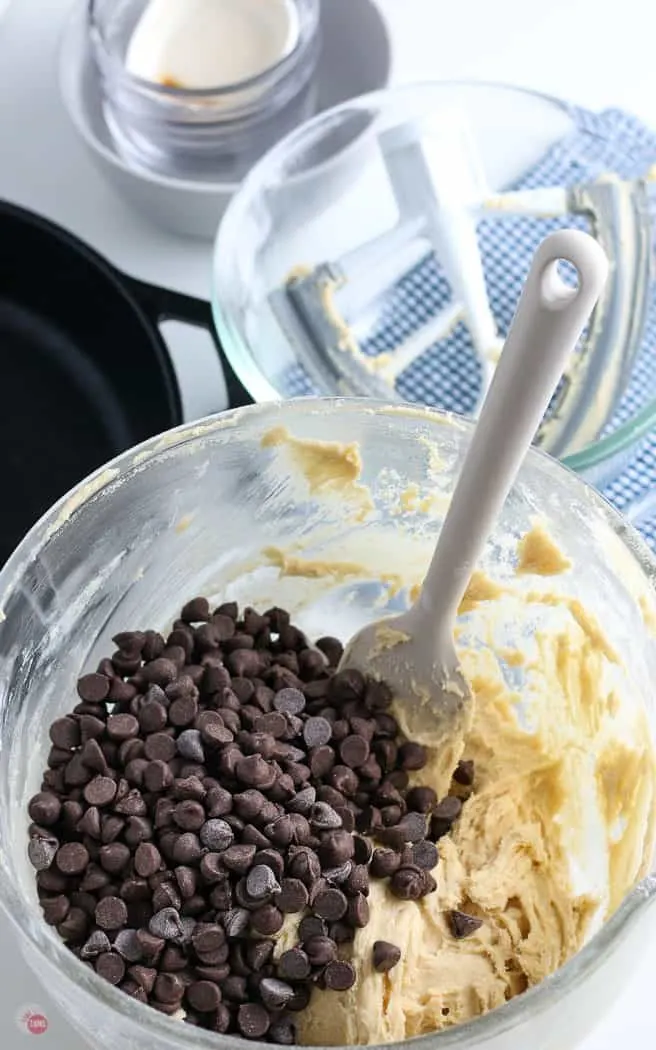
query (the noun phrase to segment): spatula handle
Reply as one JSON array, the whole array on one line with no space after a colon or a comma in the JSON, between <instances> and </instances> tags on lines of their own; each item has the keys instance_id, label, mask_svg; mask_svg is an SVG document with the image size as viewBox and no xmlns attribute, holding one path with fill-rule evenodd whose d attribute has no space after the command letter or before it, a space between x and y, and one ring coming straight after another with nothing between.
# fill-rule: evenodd
<instances>
[{"instance_id":1,"label":"spatula handle","mask_svg":"<svg viewBox=\"0 0 656 1050\"><path fill-rule=\"evenodd\" d=\"M608 272L608 260L599 243L582 231L568 230L549 234L535 254L500 360L470 443L453 497L419 598L417 611L432 618L436 628L450 631L473 569L513 484L568 360L602 291ZM565 284L557 269L558 260L568 260L576 269L579 283L575 289Z\"/></svg>"}]
</instances>

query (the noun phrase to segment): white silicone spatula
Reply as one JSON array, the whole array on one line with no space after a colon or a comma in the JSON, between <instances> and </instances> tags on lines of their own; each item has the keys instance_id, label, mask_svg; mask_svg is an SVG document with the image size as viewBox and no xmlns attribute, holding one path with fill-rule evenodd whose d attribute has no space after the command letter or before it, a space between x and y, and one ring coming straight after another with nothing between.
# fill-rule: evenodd
<instances>
[{"instance_id":1,"label":"white silicone spatula","mask_svg":"<svg viewBox=\"0 0 656 1050\"><path fill-rule=\"evenodd\" d=\"M457 611L479 557L509 493L569 357L582 332L605 283L609 265L603 249L590 235L569 229L549 235L536 252L496 372L474 431L437 545L417 601L406 613L367 625L348 643L340 666L355 667L388 683L397 701L396 710L403 730L409 738L443 749L447 768L453 769L459 757L459 744L471 719L472 693L460 670L453 634ZM566 285L558 271L558 259L570 262L579 274L576 288Z\"/></svg>"}]
</instances>

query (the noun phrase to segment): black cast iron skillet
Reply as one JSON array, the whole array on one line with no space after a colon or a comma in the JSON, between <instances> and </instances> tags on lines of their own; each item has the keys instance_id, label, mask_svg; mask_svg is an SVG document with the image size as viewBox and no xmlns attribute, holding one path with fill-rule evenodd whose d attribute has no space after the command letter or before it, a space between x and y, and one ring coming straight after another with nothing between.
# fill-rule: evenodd
<instances>
[{"instance_id":1,"label":"black cast iron skillet","mask_svg":"<svg viewBox=\"0 0 656 1050\"><path fill-rule=\"evenodd\" d=\"M199 325L214 333L210 304L186 296L147 285L124 275L74 236L39 216L0 201L0 567L31 525L75 483L117 454L151 436L182 422L181 399L174 370L158 326L163 320L173 319ZM253 401L234 375L215 336L216 349L223 365L231 408Z\"/></svg>"}]
</instances>

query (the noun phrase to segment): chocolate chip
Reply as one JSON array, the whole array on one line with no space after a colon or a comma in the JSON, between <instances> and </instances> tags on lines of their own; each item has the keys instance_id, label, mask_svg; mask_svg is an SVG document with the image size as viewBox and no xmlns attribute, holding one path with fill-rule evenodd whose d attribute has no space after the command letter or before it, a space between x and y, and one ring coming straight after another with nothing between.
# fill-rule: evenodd
<instances>
[{"instance_id":1,"label":"chocolate chip","mask_svg":"<svg viewBox=\"0 0 656 1050\"><path fill-rule=\"evenodd\" d=\"M142 948L137 934L137 930L130 928L119 930L114 940L114 949L124 958L130 962L138 962L142 957Z\"/></svg>"},{"instance_id":2,"label":"chocolate chip","mask_svg":"<svg viewBox=\"0 0 656 1050\"><path fill-rule=\"evenodd\" d=\"M453 774L453 780L458 784L465 787L470 787L473 785L475 772L474 763L472 760L460 760Z\"/></svg>"},{"instance_id":3,"label":"chocolate chip","mask_svg":"<svg viewBox=\"0 0 656 1050\"><path fill-rule=\"evenodd\" d=\"M173 858L177 864L193 864L198 862L202 856L203 850L200 842L198 836L191 832L185 832L179 835L175 841L172 852Z\"/></svg>"},{"instance_id":4,"label":"chocolate chip","mask_svg":"<svg viewBox=\"0 0 656 1050\"><path fill-rule=\"evenodd\" d=\"M183 932L180 916L177 910L172 907L165 907L154 914L150 920L148 927L149 932L155 937L165 940L176 940L180 938Z\"/></svg>"},{"instance_id":5,"label":"chocolate chip","mask_svg":"<svg viewBox=\"0 0 656 1050\"><path fill-rule=\"evenodd\" d=\"M405 837L405 841L411 843L417 843L423 840L426 834L426 819L423 814L415 812L410 812L404 816L400 822L399 827L403 832Z\"/></svg>"},{"instance_id":6,"label":"chocolate chip","mask_svg":"<svg viewBox=\"0 0 656 1050\"><path fill-rule=\"evenodd\" d=\"M288 870L291 877L299 879L306 887L312 885L319 877L321 873L321 866L317 855L311 850L306 848L295 853L291 856L288 862Z\"/></svg>"},{"instance_id":7,"label":"chocolate chip","mask_svg":"<svg viewBox=\"0 0 656 1050\"><path fill-rule=\"evenodd\" d=\"M274 942L271 940L266 940L262 939L248 944L246 948L246 953L247 963L254 973L259 973L272 962L274 950Z\"/></svg>"},{"instance_id":8,"label":"chocolate chip","mask_svg":"<svg viewBox=\"0 0 656 1050\"><path fill-rule=\"evenodd\" d=\"M343 645L338 639L328 636L317 639L316 647L325 655L331 667L337 667L341 659L343 652Z\"/></svg>"},{"instance_id":9,"label":"chocolate chip","mask_svg":"<svg viewBox=\"0 0 656 1050\"><path fill-rule=\"evenodd\" d=\"M325 831L341 828L342 822L340 817L331 806L324 802L316 802L312 808L310 815L310 823L316 830Z\"/></svg>"},{"instance_id":10,"label":"chocolate chip","mask_svg":"<svg viewBox=\"0 0 656 1050\"><path fill-rule=\"evenodd\" d=\"M71 751L80 745L80 734L79 723L71 717L67 716L54 721L50 727L49 733L50 739L55 747L64 751Z\"/></svg>"},{"instance_id":11,"label":"chocolate chip","mask_svg":"<svg viewBox=\"0 0 656 1050\"><path fill-rule=\"evenodd\" d=\"M369 840L359 835L353 836L353 844L354 850L353 855L355 862L359 865L366 865L371 861L373 854L373 846Z\"/></svg>"},{"instance_id":12,"label":"chocolate chip","mask_svg":"<svg viewBox=\"0 0 656 1050\"><path fill-rule=\"evenodd\" d=\"M370 885L369 870L366 865L354 865L351 871L343 884L344 892L351 896L358 894L368 895L370 891Z\"/></svg>"},{"instance_id":13,"label":"chocolate chip","mask_svg":"<svg viewBox=\"0 0 656 1050\"><path fill-rule=\"evenodd\" d=\"M318 716L308 718L303 727L303 738L308 748L316 748L328 744L332 736L332 727L329 721L322 717Z\"/></svg>"},{"instance_id":14,"label":"chocolate chip","mask_svg":"<svg viewBox=\"0 0 656 1050\"><path fill-rule=\"evenodd\" d=\"M228 957L228 948L225 931L216 923L198 923L192 931L191 940L194 950L199 959L210 966L224 963Z\"/></svg>"},{"instance_id":15,"label":"chocolate chip","mask_svg":"<svg viewBox=\"0 0 656 1050\"><path fill-rule=\"evenodd\" d=\"M271 868L265 865L259 864L253 867L248 874L246 880L246 889L249 896L253 901L264 901L280 891L280 887Z\"/></svg>"},{"instance_id":16,"label":"chocolate chip","mask_svg":"<svg viewBox=\"0 0 656 1050\"><path fill-rule=\"evenodd\" d=\"M67 876L77 875L84 871L89 862L90 857L88 851L82 843L76 842L70 842L62 845L57 851L55 861L60 872Z\"/></svg>"},{"instance_id":17,"label":"chocolate chip","mask_svg":"<svg viewBox=\"0 0 656 1050\"><path fill-rule=\"evenodd\" d=\"M399 819L400 811L398 807L385 807L389 810L395 810L388 816L389 822L394 822L392 826L385 827L377 830L375 834L378 841L394 850L398 851L402 850L407 841L406 833L400 825L395 823ZM384 810L382 815L386 816Z\"/></svg>"},{"instance_id":18,"label":"chocolate chip","mask_svg":"<svg viewBox=\"0 0 656 1050\"><path fill-rule=\"evenodd\" d=\"M285 1008L294 997L294 989L287 983L274 977L265 977L260 983L259 990L264 1006L273 1011L277 1011Z\"/></svg>"},{"instance_id":19,"label":"chocolate chip","mask_svg":"<svg viewBox=\"0 0 656 1050\"><path fill-rule=\"evenodd\" d=\"M57 927L57 931L62 939L72 944L77 944L85 940L88 932L89 920L85 912L81 908L71 907L64 921Z\"/></svg>"},{"instance_id":20,"label":"chocolate chip","mask_svg":"<svg viewBox=\"0 0 656 1050\"><path fill-rule=\"evenodd\" d=\"M239 781L249 787L260 788L264 790L271 787L276 779L275 770L258 754L253 754L238 760L235 767L235 775Z\"/></svg>"},{"instance_id":21,"label":"chocolate chip","mask_svg":"<svg viewBox=\"0 0 656 1050\"><path fill-rule=\"evenodd\" d=\"M435 806L433 814L436 818L452 823L459 817L462 810L462 804L461 800L454 796L448 795Z\"/></svg>"},{"instance_id":22,"label":"chocolate chip","mask_svg":"<svg viewBox=\"0 0 656 1050\"><path fill-rule=\"evenodd\" d=\"M83 792L85 800L90 806L99 807L107 806L115 799L117 788L116 782L109 777L105 776L97 776L86 785Z\"/></svg>"},{"instance_id":23,"label":"chocolate chip","mask_svg":"<svg viewBox=\"0 0 656 1050\"><path fill-rule=\"evenodd\" d=\"M198 802L193 800L183 800L176 805L172 815L174 823L183 831L198 831L206 824L206 816L204 807Z\"/></svg>"},{"instance_id":24,"label":"chocolate chip","mask_svg":"<svg viewBox=\"0 0 656 1050\"><path fill-rule=\"evenodd\" d=\"M357 774L351 769L344 765L336 765L329 775L328 780L330 785L344 796L351 799L357 793L359 785L359 780Z\"/></svg>"},{"instance_id":25,"label":"chocolate chip","mask_svg":"<svg viewBox=\"0 0 656 1050\"><path fill-rule=\"evenodd\" d=\"M352 859L355 849L353 835L341 829L327 832L323 837L318 852L322 868L335 868Z\"/></svg>"},{"instance_id":26,"label":"chocolate chip","mask_svg":"<svg viewBox=\"0 0 656 1050\"><path fill-rule=\"evenodd\" d=\"M136 737L139 732L139 724L137 718L130 714L113 714L108 717L106 725L106 730L108 737L112 740L119 742Z\"/></svg>"},{"instance_id":27,"label":"chocolate chip","mask_svg":"<svg viewBox=\"0 0 656 1050\"><path fill-rule=\"evenodd\" d=\"M273 705L276 711L290 715L300 715L305 709L306 702L305 697L299 689L293 688L282 688L276 694L273 700Z\"/></svg>"},{"instance_id":28,"label":"chocolate chip","mask_svg":"<svg viewBox=\"0 0 656 1050\"><path fill-rule=\"evenodd\" d=\"M184 994L185 986L182 979L175 973L160 973L156 979L153 990L155 998L161 1002L166 1003L180 1003Z\"/></svg>"},{"instance_id":29,"label":"chocolate chip","mask_svg":"<svg viewBox=\"0 0 656 1050\"><path fill-rule=\"evenodd\" d=\"M230 846L221 854L221 859L223 866L227 869L240 875L244 875L248 872L257 851L256 846L247 844L241 844Z\"/></svg>"},{"instance_id":30,"label":"chocolate chip","mask_svg":"<svg viewBox=\"0 0 656 1050\"><path fill-rule=\"evenodd\" d=\"M125 844L118 842L114 842L109 844L102 846L99 852L98 859L103 869L111 875L119 875L128 863L131 855L129 849Z\"/></svg>"},{"instance_id":31,"label":"chocolate chip","mask_svg":"<svg viewBox=\"0 0 656 1050\"><path fill-rule=\"evenodd\" d=\"M379 940L374 942L372 956L374 969L380 973L384 973L388 972L396 966L400 960L401 956L401 951L399 947L389 942Z\"/></svg>"},{"instance_id":32,"label":"chocolate chip","mask_svg":"<svg viewBox=\"0 0 656 1050\"><path fill-rule=\"evenodd\" d=\"M459 817L462 810L462 804L461 800L454 796L446 796L436 806L431 817L429 833L432 839L436 840L449 832L453 823Z\"/></svg>"},{"instance_id":33,"label":"chocolate chip","mask_svg":"<svg viewBox=\"0 0 656 1050\"><path fill-rule=\"evenodd\" d=\"M237 1015L237 1025L240 1032L246 1039L261 1039L268 1031L270 1024L270 1017L266 1009L262 1006L256 1003L245 1003L239 1007Z\"/></svg>"},{"instance_id":34,"label":"chocolate chip","mask_svg":"<svg viewBox=\"0 0 656 1050\"><path fill-rule=\"evenodd\" d=\"M55 897L43 898L40 902L46 924L56 926L63 922L67 915L71 904L69 898L62 894Z\"/></svg>"},{"instance_id":35,"label":"chocolate chip","mask_svg":"<svg viewBox=\"0 0 656 1050\"><path fill-rule=\"evenodd\" d=\"M282 953L278 961L278 974L283 980L292 981L301 981L309 977L311 971L311 967L309 959L306 953L301 948L295 947Z\"/></svg>"},{"instance_id":36,"label":"chocolate chip","mask_svg":"<svg viewBox=\"0 0 656 1050\"><path fill-rule=\"evenodd\" d=\"M136 936L137 940L141 949L143 958L146 962L154 964L156 963L165 945L164 939L154 935L145 929L138 929Z\"/></svg>"},{"instance_id":37,"label":"chocolate chip","mask_svg":"<svg viewBox=\"0 0 656 1050\"><path fill-rule=\"evenodd\" d=\"M412 863L423 870L430 871L437 865L439 858L438 851L434 843L424 840L417 843L412 846Z\"/></svg>"},{"instance_id":38,"label":"chocolate chip","mask_svg":"<svg viewBox=\"0 0 656 1050\"><path fill-rule=\"evenodd\" d=\"M337 921L343 918L346 914L348 906L347 898L340 890L333 888L328 888L318 893L313 902L313 911L315 915L330 922Z\"/></svg>"},{"instance_id":39,"label":"chocolate chip","mask_svg":"<svg viewBox=\"0 0 656 1050\"><path fill-rule=\"evenodd\" d=\"M351 988L355 984L356 976L355 971L352 965L345 961L335 960L327 965L323 977L326 987L331 990L340 991L345 991Z\"/></svg>"},{"instance_id":40,"label":"chocolate chip","mask_svg":"<svg viewBox=\"0 0 656 1050\"><path fill-rule=\"evenodd\" d=\"M230 826L226 821L219 818L214 818L205 822L200 829L200 841L206 848L216 852L221 852L226 850L231 847L234 841L234 832Z\"/></svg>"},{"instance_id":41,"label":"chocolate chip","mask_svg":"<svg viewBox=\"0 0 656 1050\"><path fill-rule=\"evenodd\" d=\"M331 680L330 691L330 697L338 701L345 702L362 699L365 694L367 684L364 675L356 669L352 668L348 668L337 672Z\"/></svg>"},{"instance_id":42,"label":"chocolate chip","mask_svg":"<svg viewBox=\"0 0 656 1050\"><path fill-rule=\"evenodd\" d=\"M406 802L409 809L421 813L427 814L434 808L437 803L437 796L435 792L431 787L419 786L411 789L406 796Z\"/></svg>"},{"instance_id":43,"label":"chocolate chip","mask_svg":"<svg viewBox=\"0 0 656 1050\"><path fill-rule=\"evenodd\" d=\"M227 937L233 939L241 937L248 929L250 921L250 914L246 909L240 908L236 908L227 912L224 917L224 929Z\"/></svg>"},{"instance_id":44,"label":"chocolate chip","mask_svg":"<svg viewBox=\"0 0 656 1050\"><path fill-rule=\"evenodd\" d=\"M424 873L417 867L413 865L407 865L399 868L390 879L390 887L393 894L403 900L418 900L424 895L426 887L424 879Z\"/></svg>"},{"instance_id":45,"label":"chocolate chip","mask_svg":"<svg viewBox=\"0 0 656 1050\"><path fill-rule=\"evenodd\" d=\"M110 680L104 675L96 673L91 673L85 675L78 679L77 686L77 690L78 694L83 701L90 703L99 703L105 700L109 694L110 684Z\"/></svg>"},{"instance_id":46,"label":"chocolate chip","mask_svg":"<svg viewBox=\"0 0 656 1050\"><path fill-rule=\"evenodd\" d=\"M308 757L308 761L311 773L316 779L323 779L334 767L336 759L333 748L325 745L311 750Z\"/></svg>"},{"instance_id":47,"label":"chocolate chip","mask_svg":"<svg viewBox=\"0 0 656 1050\"><path fill-rule=\"evenodd\" d=\"M31 799L28 806L28 811L31 819L38 824L47 827L56 824L61 814L61 803L58 797L50 792L40 792Z\"/></svg>"},{"instance_id":48,"label":"chocolate chip","mask_svg":"<svg viewBox=\"0 0 656 1050\"><path fill-rule=\"evenodd\" d=\"M156 969L140 965L134 965L129 968L128 973L138 986L142 988L148 996L152 993L157 975Z\"/></svg>"},{"instance_id":49,"label":"chocolate chip","mask_svg":"<svg viewBox=\"0 0 656 1050\"><path fill-rule=\"evenodd\" d=\"M95 919L97 926L104 930L117 930L126 924L128 916L127 907L123 900L116 896L110 895L100 900L95 911Z\"/></svg>"},{"instance_id":50,"label":"chocolate chip","mask_svg":"<svg viewBox=\"0 0 656 1050\"><path fill-rule=\"evenodd\" d=\"M420 770L426 765L427 759L427 753L424 746L415 742L405 742L399 749L399 756L401 768L405 770L412 771Z\"/></svg>"},{"instance_id":51,"label":"chocolate chip","mask_svg":"<svg viewBox=\"0 0 656 1050\"><path fill-rule=\"evenodd\" d=\"M111 984L116 985L122 981L125 974L125 965L120 956L114 953L103 953L96 958L95 967L97 973Z\"/></svg>"},{"instance_id":52,"label":"chocolate chip","mask_svg":"<svg viewBox=\"0 0 656 1050\"><path fill-rule=\"evenodd\" d=\"M369 744L363 737L355 734L351 734L344 739L340 745L340 756L344 764L349 767L355 769L363 766L369 756Z\"/></svg>"},{"instance_id":53,"label":"chocolate chip","mask_svg":"<svg viewBox=\"0 0 656 1050\"><path fill-rule=\"evenodd\" d=\"M357 892L348 902L346 921L355 928L363 928L369 923L369 905L367 899L363 894Z\"/></svg>"},{"instance_id":54,"label":"chocolate chip","mask_svg":"<svg viewBox=\"0 0 656 1050\"><path fill-rule=\"evenodd\" d=\"M483 920L479 918L457 910L454 910L448 913L449 924L454 938L459 939L463 939L470 936L480 928L483 924Z\"/></svg>"},{"instance_id":55,"label":"chocolate chip","mask_svg":"<svg viewBox=\"0 0 656 1050\"><path fill-rule=\"evenodd\" d=\"M299 879L293 878L284 878L280 885L280 892L277 897L276 902L277 907L285 914L291 914L303 911L307 906L309 899L308 891L304 882Z\"/></svg>"},{"instance_id":56,"label":"chocolate chip","mask_svg":"<svg viewBox=\"0 0 656 1050\"><path fill-rule=\"evenodd\" d=\"M210 620L211 616L208 600L204 597L200 596L194 598L185 604L182 609L179 618L189 624L207 622Z\"/></svg>"},{"instance_id":57,"label":"chocolate chip","mask_svg":"<svg viewBox=\"0 0 656 1050\"><path fill-rule=\"evenodd\" d=\"M104 734L105 724L101 718L88 713L82 714L79 719L80 739L83 745L92 739L96 739L100 737Z\"/></svg>"},{"instance_id":58,"label":"chocolate chip","mask_svg":"<svg viewBox=\"0 0 656 1050\"><path fill-rule=\"evenodd\" d=\"M266 936L272 936L280 931L284 923L284 917L281 911L272 904L267 904L252 912L250 919L251 926L256 932Z\"/></svg>"},{"instance_id":59,"label":"chocolate chip","mask_svg":"<svg viewBox=\"0 0 656 1050\"><path fill-rule=\"evenodd\" d=\"M146 789L151 792L159 792L167 788L172 784L174 777L170 768L165 761L157 759L150 762L143 772L143 779Z\"/></svg>"},{"instance_id":60,"label":"chocolate chip","mask_svg":"<svg viewBox=\"0 0 656 1050\"><path fill-rule=\"evenodd\" d=\"M285 860L279 851L272 848L258 851L254 859L254 864L262 864L269 867L279 882L283 876L285 868Z\"/></svg>"},{"instance_id":61,"label":"chocolate chip","mask_svg":"<svg viewBox=\"0 0 656 1050\"><path fill-rule=\"evenodd\" d=\"M186 994L190 1006L201 1013L208 1013L216 1010L221 1000L221 994L217 985L209 981L193 981L187 989Z\"/></svg>"},{"instance_id":62,"label":"chocolate chip","mask_svg":"<svg viewBox=\"0 0 656 1050\"><path fill-rule=\"evenodd\" d=\"M370 868L371 874L376 878L387 878L392 876L398 869L401 863L401 859L400 855L397 851L386 848L376 848L373 853Z\"/></svg>"},{"instance_id":63,"label":"chocolate chip","mask_svg":"<svg viewBox=\"0 0 656 1050\"><path fill-rule=\"evenodd\" d=\"M101 930L95 930L90 936L80 950L80 957L85 960L96 959L100 954L111 951L111 946L108 936Z\"/></svg>"},{"instance_id":64,"label":"chocolate chip","mask_svg":"<svg viewBox=\"0 0 656 1050\"><path fill-rule=\"evenodd\" d=\"M134 858L134 867L137 874L143 878L147 878L159 870L162 861L160 853L154 844L147 842L142 842L137 847Z\"/></svg>"},{"instance_id":65,"label":"chocolate chip","mask_svg":"<svg viewBox=\"0 0 656 1050\"><path fill-rule=\"evenodd\" d=\"M159 656L151 660L141 669L141 674L148 684L154 684L164 688L177 677L178 670L175 664L170 660ZM148 638L144 647L144 656L146 656L147 648L149 644ZM160 652L164 651L163 638L162 645Z\"/></svg>"},{"instance_id":66,"label":"chocolate chip","mask_svg":"<svg viewBox=\"0 0 656 1050\"><path fill-rule=\"evenodd\" d=\"M153 907L156 912L171 908L177 911L181 908L181 898L175 886L169 881L155 883L156 887L153 893L152 903ZM164 843L160 840L160 847L164 848ZM151 886L155 880L151 877Z\"/></svg>"}]
</instances>

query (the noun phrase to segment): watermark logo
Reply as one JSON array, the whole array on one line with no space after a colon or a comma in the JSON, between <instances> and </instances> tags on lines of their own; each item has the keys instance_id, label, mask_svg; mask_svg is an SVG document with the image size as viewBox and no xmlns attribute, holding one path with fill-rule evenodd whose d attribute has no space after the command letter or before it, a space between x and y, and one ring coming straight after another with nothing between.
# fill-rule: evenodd
<instances>
[{"instance_id":1,"label":"watermark logo","mask_svg":"<svg viewBox=\"0 0 656 1050\"><path fill-rule=\"evenodd\" d=\"M48 1030L49 1024L47 1016L41 1007L36 1005L23 1005L16 1014L16 1022L19 1029L26 1035L36 1036L45 1034Z\"/></svg>"}]
</instances>

